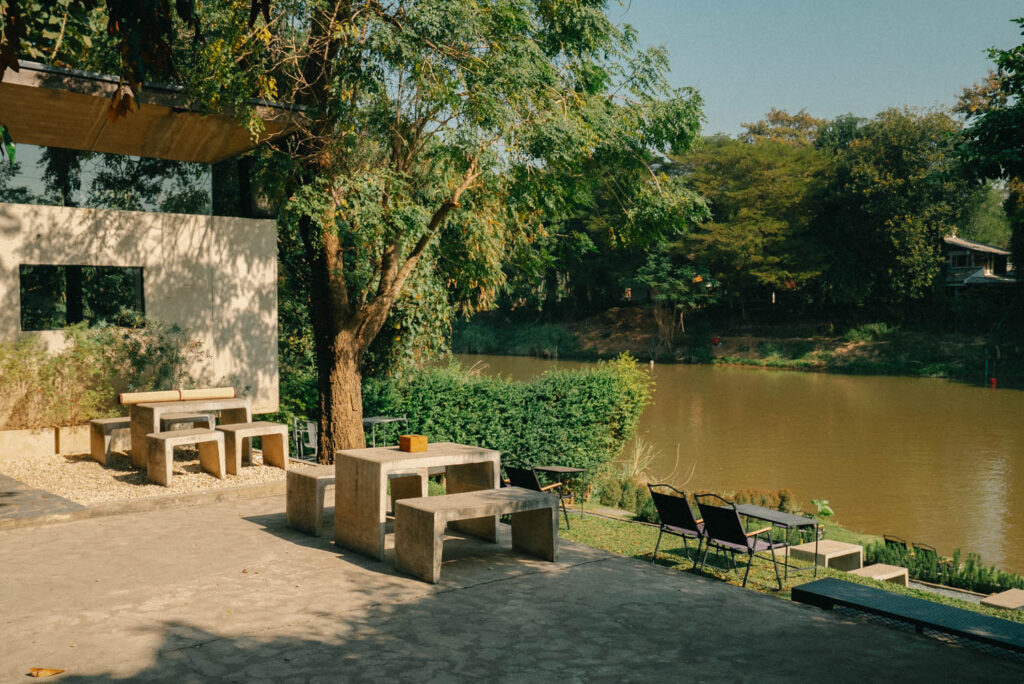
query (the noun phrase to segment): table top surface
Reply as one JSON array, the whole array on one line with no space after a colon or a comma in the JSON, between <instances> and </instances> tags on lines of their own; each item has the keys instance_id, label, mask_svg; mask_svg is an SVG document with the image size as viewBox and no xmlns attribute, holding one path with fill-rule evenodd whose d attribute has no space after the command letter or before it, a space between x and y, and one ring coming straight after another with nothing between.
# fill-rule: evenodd
<instances>
[{"instance_id":1,"label":"table top surface","mask_svg":"<svg viewBox=\"0 0 1024 684\"><path fill-rule=\"evenodd\" d=\"M842 554L862 552L864 548L860 545L829 539L822 539L817 541L817 549L814 542L807 542L802 544L791 546L790 549L804 552L813 553L817 552L822 555L831 554Z\"/></svg>"},{"instance_id":2,"label":"table top surface","mask_svg":"<svg viewBox=\"0 0 1024 684\"><path fill-rule=\"evenodd\" d=\"M460 462L470 463L500 458L500 452L486 448L449 442L428 443L427 450L422 452L409 452L401 451L398 446L377 447L337 450L335 460L350 459L373 462L387 465L394 464L407 464L411 462L423 462L421 466L438 465L456 465Z\"/></svg>"},{"instance_id":3,"label":"table top surface","mask_svg":"<svg viewBox=\"0 0 1024 684\"><path fill-rule=\"evenodd\" d=\"M741 514L754 518L774 523L781 526L791 528L795 528L807 526L815 526L818 522L813 518L799 516L751 504L741 504L736 506L736 510Z\"/></svg>"},{"instance_id":4,"label":"table top surface","mask_svg":"<svg viewBox=\"0 0 1024 684\"><path fill-rule=\"evenodd\" d=\"M566 474L581 473L586 472L584 468L561 466L554 465L550 466L535 466L532 468L536 471L559 474Z\"/></svg>"},{"instance_id":5,"label":"table top surface","mask_svg":"<svg viewBox=\"0 0 1024 684\"><path fill-rule=\"evenodd\" d=\"M163 402L146 402L135 405L142 408L151 409L172 409L176 410L187 409L196 409L217 410L221 408L239 408L251 406L251 399L247 397L238 397L234 398L206 399L183 400Z\"/></svg>"}]
</instances>

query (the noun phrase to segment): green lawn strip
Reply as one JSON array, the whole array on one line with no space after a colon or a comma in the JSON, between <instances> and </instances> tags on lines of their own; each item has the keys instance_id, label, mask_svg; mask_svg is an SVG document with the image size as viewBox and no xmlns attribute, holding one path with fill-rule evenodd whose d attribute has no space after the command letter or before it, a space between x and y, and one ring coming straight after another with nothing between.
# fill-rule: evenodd
<instances>
[{"instance_id":1,"label":"green lawn strip","mask_svg":"<svg viewBox=\"0 0 1024 684\"><path fill-rule=\"evenodd\" d=\"M640 560L650 561L658 533L657 526L592 515L581 517L577 514L571 517L572 529L565 529L563 519L560 529L560 536L568 540ZM708 564L702 572L691 570L696 543L688 540L689 550L685 552L681 537L663 535L657 563L663 566L716 578L738 587L742 582L747 558L736 556L737 570L728 569L724 556L716 556L713 550L708 554ZM1024 623L1024 611L1003 611L912 588L907 588L888 582L881 582L828 568L818 568L818 577L833 577L976 612L1018 622ZM810 563L791 560L789 578L783 582L783 589L778 591L772 561L758 556L754 559L746 588L790 600L790 588L814 580ZM826 538L853 543L865 543L878 537L853 532L826 522ZM801 572L794 572L794 567L799 568ZM780 574L784 572L780 563Z\"/></svg>"}]
</instances>

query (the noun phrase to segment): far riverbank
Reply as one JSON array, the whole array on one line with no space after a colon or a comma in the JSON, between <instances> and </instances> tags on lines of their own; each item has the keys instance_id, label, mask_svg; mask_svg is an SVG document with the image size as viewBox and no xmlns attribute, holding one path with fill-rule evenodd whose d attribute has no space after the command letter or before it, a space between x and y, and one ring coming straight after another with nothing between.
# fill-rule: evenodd
<instances>
[{"instance_id":1,"label":"far riverbank","mask_svg":"<svg viewBox=\"0 0 1024 684\"><path fill-rule=\"evenodd\" d=\"M864 375L882 375L947 378L988 387L994 377L998 387L1024 389L1024 350L1021 345L978 335L922 333L877 323L840 331L825 324L797 324L772 326L716 327L702 323L693 323L685 334L678 331L670 342L660 333L651 310L639 307L620 307L584 320L561 323L526 323L508 320L497 314L482 315L457 327L452 341L455 353L517 356L584 361L611 358L625 352L642 361L735 366Z\"/></svg>"}]
</instances>

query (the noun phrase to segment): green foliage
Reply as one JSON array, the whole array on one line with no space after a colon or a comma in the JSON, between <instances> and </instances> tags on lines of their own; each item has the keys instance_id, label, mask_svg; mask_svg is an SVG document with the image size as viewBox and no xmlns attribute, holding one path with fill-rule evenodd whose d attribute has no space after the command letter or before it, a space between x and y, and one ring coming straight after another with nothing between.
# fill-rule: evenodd
<instances>
[{"instance_id":1,"label":"green foliage","mask_svg":"<svg viewBox=\"0 0 1024 684\"><path fill-rule=\"evenodd\" d=\"M594 481L594 493L602 505L617 509L635 512L639 519L653 519L655 512L647 484L650 480L648 473L649 466L658 458L659 453L652 443L638 436L630 448L626 449L622 458L608 463L601 469Z\"/></svg>"},{"instance_id":2,"label":"green foliage","mask_svg":"<svg viewBox=\"0 0 1024 684\"><path fill-rule=\"evenodd\" d=\"M826 295L832 303L850 305L903 305L921 301L932 292L941 271L941 238L955 230L974 190L960 172L955 150L960 125L943 112L918 113L907 109L889 109L853 131L855 138L837 151L816 223L816 233L828 253Z\"/></svg>"},{"instance_id":3,"label":"green foliage","mask_svg":"<svg viewBox=\"0 0 1024 684\"><path fill-rule=\"evenodd\" d=\"M943 558L927 550L902 548L877 542L867 546L864 551L865 563L883 563L907 567L911 578L987 594L998 592L1013 588L1024 589L1024 575L999 570L994 567L984 565L979 554L969 553L964 557L958 548L951 558Z\"/></svg>"},{"instance_id":4,"label":"green foliage","mask_svg":"<svg viewBox=\"0 0 1024 684\"><path fill-rule=\"evenodd\" d=\"M188 367L202 356L201 347L179 328L151 320L137 319L133 328L74 326L65 330L67 344L58 352L49 354L36 337L26 336L15 342L0 342L0 426L9 429L81 424L92 418L114 415L124 410L116 404L117 393L124 391L140 391L189 387L198 380L189 375Z\"/></svg>"},{"instance_id":5,"label":"green foliage","mask_svg":"<svg viewBox=\"0 0 1024 684\"><path fill-rule=\"evenodd\" d=\"M848 330L844 335L844 339L849 342L867 342L884 340L892 337L898 332L898 328L883 322L866 324Z\"/></svg>"},{"instance_id":6,"label":"green foliage","mask_svg":"<svg viewBox=\"0 0 1024 684\"><path fill-rule=\"evenodd\" d=\"M369 379L363 384L364 414L374 415L408 416L410 431L427 435L431 442L450 441L480 445L501 451L503 462L516 466L559 465L587 468L586 479L590 480L599 472L601 466L613 459L634 431L650 393L650 381L647 371L625 356L613 362L600 362L594 369L550 372L531 382L525 383L498 378L469 375L457 368L428 369L412 372L402 379Z\"/></svg>"},{"instance_id":7,"label":"green foliage","mask_svg":"<svg viewBox=\"0 0 1024 684\"><path fill-rule=\"evenodd\" d=\"M984 189L972 196L965 223L957 236L965 239L1006 249L1010 246L1012 228L1004 206L1006 193L988 184Z\"/></svg>"},{"instance_id":8,"label":"green foliage","mask_svg":"<svg viewBox=\"0 0 1024 684\"><path fill-rule=\"evenodd\" d=\"M580 355L580 345L577 337L561 325L502 322L491 322L483 319L475 318L468 321L462 321L455 327L452 343L453 350L457 353L488 354L498 354L555 358L576 357Z\"/></svg>"},{"instance_id":9,"label":"green foliage","mask_svg":"<svg viewBox=\"0 0 1024 684\"><path fill-rule=\"evenodd\" d=\"M811 503L816 507L817 514L823 517L828 518L834 515L834 512L830 505L828 500L820 499L812 499Z\"/></svg>"}]
</instances>

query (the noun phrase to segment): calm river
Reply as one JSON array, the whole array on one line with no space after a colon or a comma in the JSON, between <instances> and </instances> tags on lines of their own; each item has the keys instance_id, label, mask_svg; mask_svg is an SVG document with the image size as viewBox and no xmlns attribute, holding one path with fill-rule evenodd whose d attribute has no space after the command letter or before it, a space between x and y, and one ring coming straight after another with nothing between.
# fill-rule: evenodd
<instances>
[{"instance_id":1,"label":"calm river","mask_svg":"<svg viewBox=\"0 0 1024 684\"><path fill-rule=\"evenodd\" d=\"M1006 389L995 390L932 379L850 376L683 365L656 365L651 369L656 389L653 403L643 415L638 433L660 452L650 474L657 479L670 477L679 462L675 480L682 480L695 464L688 491L789 488L806 510L812 510L811 498L828 499L840 524L859 531L894 534L909 540L928 543L947 555L956 548L980 553L985 563L1024 573L1024 392ZM526 380L550 369L579 367L587 364L520 357L459 355L466 368L481 361L486 373Z\"/></svg>"}]
</instances>

